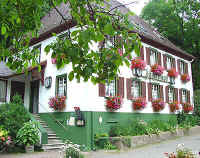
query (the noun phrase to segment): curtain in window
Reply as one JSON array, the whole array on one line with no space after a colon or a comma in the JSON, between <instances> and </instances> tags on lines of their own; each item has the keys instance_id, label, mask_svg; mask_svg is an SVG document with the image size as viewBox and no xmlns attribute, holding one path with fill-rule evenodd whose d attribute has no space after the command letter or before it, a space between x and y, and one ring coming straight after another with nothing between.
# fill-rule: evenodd
<instances>
[{"instance_id":1,"label":"curtain in window","mask_svg":"<svg viewBox=\"0 0 200 158\"><path fill-rule=\"evenodd\" d=\"M6 82L1 80L0 81L0 102L5 102L6 100Z\"/></svg>"}]
</instances>

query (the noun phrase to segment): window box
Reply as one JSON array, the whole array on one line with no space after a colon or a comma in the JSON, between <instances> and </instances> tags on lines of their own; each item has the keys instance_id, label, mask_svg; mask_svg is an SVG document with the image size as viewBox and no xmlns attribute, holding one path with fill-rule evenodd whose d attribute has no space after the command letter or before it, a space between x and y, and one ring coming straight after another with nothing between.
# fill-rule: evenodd
<instances>
[{"instance_id":1,"label":"window box","mask_svg":"<svg viewBox=\"0 0 200 158\"><path fill-rule=\"evenodd\" d=\"M193 111L193 106L189 103L182 103L182 106L184 113L188 113Z\"/></svg>"},{"instance_id":2,"label":"window box","mask_svg":"<svg viewBox=\"0 0 200 158\"><path fill-rule=\"evenodd\" d=\"M169 105L170 112L174 113L176 111L180 109L179 105L177 101L172 101L174 102L170 102Z\"/></svg>"},{"instance_id":3,"label":"window box","mask_svg":"<svg viewBox=\"0 0 200 158\"><path fill-rule=\"evenodd\" d=\"M177 73L175 68L171 68L173 69L168 70L168 76L171 77L176 78L178 75L178 71Z\"/></svg>"},{"instance_id":4,"label":"window box","mask_svg":"<svg viewBox=\"0 0 200 158\"><path fill-rule=\"evenodd\" d=\"M163 74L164 68L161 66L157 64L155 64L151 66L151 73L152 71L154 75L158 75L159 76Z\"/></svg>"},{"instance_id":5,"label":"window box","mask_svg":"<svg viewBox=\"0 0 200 158\"><path fill-rule=\"evenodd\" d=\"M48 103L50 108L51 108L56 111L62 111L66 106L65 100L66 102L66 97L64 96L55 96L57 97L52 97L49 99L49 103Z\"/></svg>"},{"instance_id":6,"label":"window box","mask_svg":"<svg viewBox=\"0 0 200 158\"><path fill-rule=\"evenodd\" d=\"M134 110L143 110L146 106L147 103L145 98L136 98L138 99L133 99L132 104Z\"/></svg>"},{"instance_id":7,"label":"window box","mask_svg":"<svg viewBox=\"0 0 200 158\"><path fill-rule=\"evenodd\" d=\"M152 107L154 112L159 112L163 110L165 106L165 105L164 101L160 98L158 99L156 99L152 101Z\"/></svg>"},{"instance_id":8,"label":"window box","mask_svg":"<svg viewBox=\"0 0 200 158\"><path fill-rule=\"evenodd\" d=\"M106 109L111 112L115 111L121 108L121 106L123 101L122 97L115 96L111 97L112 96L108 97L105 97L106 101Z\"/></svg>"},{"instance_id":9,"label":"window box","mask_svg":"<svg viewBox=\"0 0 200 158\"><path fill-rule=\"evenodd\" d=\"M146 62L143 60L139 58L136 58L132 60L131 63L131 67L132 71L133 69L137 69L144 70L146 66Z\"/></svg>"},{"instance_id":10,"label":"window box","mask_svg":"<svg viewBox=\"0 0 200 158\"><path fill-rule=\"evenodd\" d=\"M190 81L190 76L187 74L182 74L181 77L182 82L185 83Z\"/></svg>"}]
</instances>

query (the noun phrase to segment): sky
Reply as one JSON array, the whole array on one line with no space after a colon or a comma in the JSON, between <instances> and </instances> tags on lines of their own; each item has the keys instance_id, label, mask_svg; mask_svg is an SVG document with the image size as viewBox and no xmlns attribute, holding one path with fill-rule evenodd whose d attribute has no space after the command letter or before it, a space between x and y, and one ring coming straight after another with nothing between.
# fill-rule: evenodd
<instances>
[{"instance_id":1,"label":"sky","mask_svg":"<svg viewBox=\"0 0 200 158\"><path fill-rule=\"evenodd\" d=\"M132 2L137 2L129 5L127 5L127 7L137 15L140 15L141 12L143 7L146 5L144 4L147 4L149 0L117 0L120 2L124 4L128 4Z\"/></svg>"}]
</instances>

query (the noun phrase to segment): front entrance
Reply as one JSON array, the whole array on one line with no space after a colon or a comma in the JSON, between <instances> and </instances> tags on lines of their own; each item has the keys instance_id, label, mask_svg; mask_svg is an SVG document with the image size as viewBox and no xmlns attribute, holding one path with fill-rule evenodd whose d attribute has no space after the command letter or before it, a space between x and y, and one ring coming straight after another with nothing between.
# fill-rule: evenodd
<instances>
[{"instance_id":1,"label":"front entrance","mask_svg":"<svg viewBox=\"0 0 200 158\"><path fill-rule=\"evenodd\" d=\"M10 98L11 96L10 100L13 101L13 96L17 95L16 94L20 95L23 101L24 101L24 97L25 87L25 83L21 82L13 81L11 83L11 93Z\"/></svg>"},{"instance_id":2,"label":"front entrance","mask_svg":"<svg viewBox=\"0 0 200 158\"><path fill-rule=\"evenodd\" d=\"M31 82L31 88L30 103L30 107L29 111L34 114L37 114L39 111L38 107L39 101L39 80L38 80Z\"/></svg>"}]
</instances>

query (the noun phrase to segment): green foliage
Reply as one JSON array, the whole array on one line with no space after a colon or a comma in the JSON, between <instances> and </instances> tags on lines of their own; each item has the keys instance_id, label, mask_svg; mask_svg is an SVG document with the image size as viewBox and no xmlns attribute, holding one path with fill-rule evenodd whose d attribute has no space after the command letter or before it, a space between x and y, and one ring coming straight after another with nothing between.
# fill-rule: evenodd
<instances>
[{"instance_id":1,"label":"green foliage","mask_svg":"<svg viewBox=\"0 0 200 158\"><path fill-rule=\"evenodd\" d=\"M80 145L74 144L68 140L65 142L65 148L64 146L65 150L65 158L83 158L84 157L80 152Z\"/></svg>"},{"instance_id":2,"label":"green foliage","mask_svg":"<svg viewBox=\"0 0 200 158\"><path fill-rule=\"evenodd\" d=\"M24 123L30 120L30 117L26 109L25 109L23 104L11 103L7 103L9 104L4 104L0 106L0 118L1 126L4 126L2 127L10 132L11 133L9 133L13 140L14 139L15 139L18 131L23 125ZM18 99L17 103L19 101ZM14 98L16 98L15 96Z\"/></svg>"},{"instance_id":3,"label":"green foliage","mask_svg":"<svg viewBox=\"0 0 200 158\"><path fill-rule=\"evenodd\" d=\"M101 134L95 134L94 138L95 146L98 148L103 149L106 143L107 145L109 143L109 139L108 134L104 133L99 133Z\"/></svg>"},{"instance_id":4,"label":"green foliage","mask_svg":"<svg viewBox=\"0 0 200 158\"><path fill-rule=\"evenodd\" d=\"M12 100L13 98L12 103L14 104L23 105L23 101L21 96L17 94L16 93L15 96L13 96Z\"/></svg>"},{"instance_id":5,"label":"green foliage","mask_svg":"<svg viewBox=\"0 0 200 158\"><path fill-rule=\"evenodd\" d=\"M199 15L200 8L199 1L197 0L167 0L169 1L163 0L152 0L143 8L141 16L144 20L148 21L151 24L156 28L157 28L160 33L167 38L176 45L180 47L187 52L199 58L192 64L193 74L194 88L197 89L200 87L199 71L199 67L200 59L199 61L200 53L200 39L199 41L200 31L199 26L200 20Z\"/></svg>"},{"instance_id":6,"label":"green foliage","mask_svg":"<svg viewBox=\"0 0 200 158\"><path fill-rule=\"evenodd\" d=\"M123 137L122 142L126 147L130 148L131 146L131 137L129 136L125 136L127 137Z\"/></svg>"},{"instance_id":7,"label":"green foliage","mask_svg":"<svg viewBox=\"0 0 200 158\"><path fill-rule=\"evenodd\" d=\"M85 81L91 80L94 83L105 82L106 79L113 80L119 71L119 67L125 64L129 66L130 64L127 58L134 49L137 54L139 54L141 43L139 37L136 33L129 33L129 31L134 29L128 18L131 13L122 14L117 10L118 8L113 9L113 7L108 5L109 0L104 1L102 0L89 0L85 1L65 0L51 0L47 1L41 0L37 0L23 1L25 0L11 1L5 0L0 2L0 15L1 13L0 22L1 31L0 38L0 48L2 57L7 57L8 60L7 65L12 69L20 72L28 68L29 64L33 66L38 65L37 58L38 54L34 53L37 49L29 50L30 40L33 37L37 37L41 26L41 19L49 8L54 8L62 3L68 6L68 10L74 22L77 26L77 30L68 30L65 39L56 38L58 39L46 47L45 50L48 54L52 49L52 58L56 58L56 65L58 69L70 64L72 65L72 70L69 74L69 80L73 80L75 77L79 82L82 78ZM105 45L108 41L108 36L112 38L118 37L113 46L105 47ZM93 50L90 45L96 43L104 42L100 49ZM67 21L70 17L65 17L62 12L56 13L60 15L63 21ZM123 48L125 53L121 56L118 51Z\"/></svg>"},{"instance_id":8,"label":"green foliage","mask_svg":"<svg viewBox=\"0 0 200 158\"><path fill-rule=\"evenodd\" d=\"M117 147L109 142L108 141L105 145L104 143L104 149L107 150L113 150L117 149Z\"/></svg>"},{"instance_id":9,"label":"green foliage","mask_svg":"<svg viewBox=\"0 0 200 158\"><path fill-rule=\"evenodd\" d=\"M36 123L28 122L23 124L25 125L20 129L19 130L17 133L17 143L22 144L26 146L34 145L38 143L39 141L39 132L37 128L36 129L37 124Z\"/></svg>"}]
</instances>

